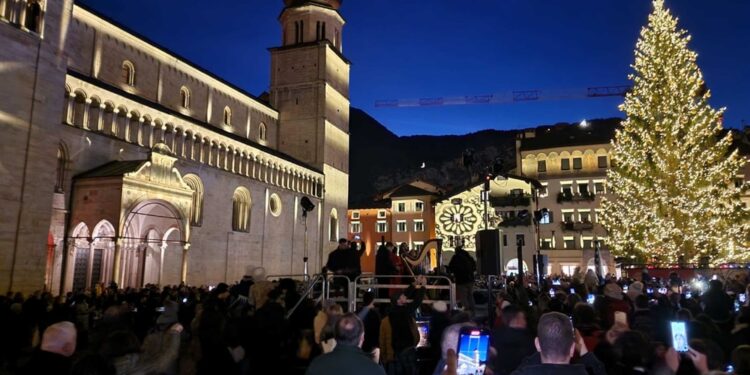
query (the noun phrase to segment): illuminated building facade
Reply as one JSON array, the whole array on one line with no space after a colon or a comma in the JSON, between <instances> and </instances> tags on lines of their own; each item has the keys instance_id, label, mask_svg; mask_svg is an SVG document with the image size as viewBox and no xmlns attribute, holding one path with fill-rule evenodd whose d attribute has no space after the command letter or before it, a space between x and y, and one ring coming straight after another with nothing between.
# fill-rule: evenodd
<instances>
[{"instance_id":1,"label":"illuminated building facade","mask_svg":"<svg viewBox=\"0 0 750 375\"><path fill-rule=\"evenodd\" d=\"M264 266L269 274L301 274L303 256L309 256L311 272L316 272L347 226L349 128L349 63L342 53L343 22L337 0L286 0L281 14L282 46L270 49L272 70L269 95L257 98L162 47L73 1L0 0L0 165L0 197L2 204L0 242L0 290L31 291L45 288L56 293L112 282L136 288L149 283L196 285L238 280L253 266ZM299 202L306 196L317 206L307 217L306 231Z\"/></svg>"}]
</instances>

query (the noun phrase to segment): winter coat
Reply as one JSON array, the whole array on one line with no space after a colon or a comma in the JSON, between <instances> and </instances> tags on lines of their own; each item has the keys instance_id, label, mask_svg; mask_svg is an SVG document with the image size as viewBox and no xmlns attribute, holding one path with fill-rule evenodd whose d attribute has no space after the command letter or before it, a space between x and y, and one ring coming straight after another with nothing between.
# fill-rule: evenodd
<instances>
[{"instance_id":1,"label":"winter coat","mask_svg":"<svg viewBox=\"0 0 750 375\"><path fill-rule=\"evenodd\" d=\"M457 284L465 284L474 282L474 273L476 270L476 263L475 261L468 252L462 249L458 248L455 253L449 264L449 268L454 276Z\"/></svg>"},{"instance_id":2,"label":"winter coat","mask_svg":"<svg viewBox=\"0 0 750 375\"><path fill-rule=\"evenodd\" d=\"M343 375L353 374L364 375L385 375L385 371L362 351L360 348L348 345L337 345L332 352L322 355L313 360L306 372L306 375L326 375L330 374Z\"/></svg>"},{"instance_id":3,"label":"winter coat","mask_svg":"<svg viewBox=\"0 0 750 375\"><path fill-rule=\"evenodd\" d=\"M167 373L172 365L176 363L180 344L180 333L168 332L165 333L160 345L144 347L144 352L140 353L131 353L115 358L113 362L117 375L122 375L131 374L135 375L146 374L156 374Z\"/></svg>"}]
</instances>

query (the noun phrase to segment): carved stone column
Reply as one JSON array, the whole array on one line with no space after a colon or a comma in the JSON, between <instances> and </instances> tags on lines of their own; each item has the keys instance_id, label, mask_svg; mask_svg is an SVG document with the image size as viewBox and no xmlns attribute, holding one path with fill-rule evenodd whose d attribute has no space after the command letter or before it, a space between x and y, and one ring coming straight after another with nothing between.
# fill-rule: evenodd
<instances>
[{"instance_id":1,"label":"carved stone column","mask_svg":"<svg viewBox=\"0 0 750 375\"><path fill-rule=\"evenodd\" d=\"M112 274L112 280L119 285L117 286L122 288L122 248L124 245L124 239L120 237L115 239L115 247L113 263Z\"/></svg>"},{"instance_id":2,"label":"carved stone column","mask_svg":"<svg viewBox=\"0 0 750 375\"><path fill-rule=\"evenodd\" d=\"M181 267L181 282L187 284L187 269L188 255L188 251L190 247L190 243L184 243L183 246L182 258Z\"/></svg>"}]
</instances>

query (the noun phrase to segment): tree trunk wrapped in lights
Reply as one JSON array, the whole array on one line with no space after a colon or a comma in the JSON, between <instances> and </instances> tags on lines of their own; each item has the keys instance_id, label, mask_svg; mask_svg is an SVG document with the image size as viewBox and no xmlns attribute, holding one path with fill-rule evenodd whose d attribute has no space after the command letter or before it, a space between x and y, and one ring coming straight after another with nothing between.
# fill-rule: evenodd
<instances>
[{"instance_id":1,"label":"tree trunk wrapped in lights","mask_svg":"<svg viewBox=\"0 0 750 375\"><path fill-rule=\"evenodd\" d=\"M712 264L747 260L748 215L740 200L745 187L736 187L734 181L745 161L731 146L731 133L722 136L722 116L724 109L715 110L707 103L711 92L705 88L702 74L696 62L697 54L687 48L691 38L686 31L677 29L677 21L664 6L663 0L654 0L654 9L647 26L642 29L635 51L634 74L629 75L634 87L620 107L627 117L613 140L612 167L608 172L608 186L616 198L603 201L603 224L609 232L609 245L616 255L639 255L647 259L658 258L660 262L675 263L681 255L688 262L697 262L702 256L709 256Z\"/></svg>"}]
</instances>

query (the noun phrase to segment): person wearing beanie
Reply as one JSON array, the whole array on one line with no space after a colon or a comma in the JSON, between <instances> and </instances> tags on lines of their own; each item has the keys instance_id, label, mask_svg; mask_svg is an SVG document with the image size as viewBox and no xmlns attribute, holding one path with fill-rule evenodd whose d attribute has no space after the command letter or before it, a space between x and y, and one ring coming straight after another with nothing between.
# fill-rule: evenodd
<instances>
[{"instance_id":1,"label":"person wearing beanie","mask_svg":"<svg viewBox=\"0 0 750 375\"><path fill-rule=\"evenodd\" d=\"M631 284L630 285L626 294L631 304L635 303L637 297L644 294L644 285L641 281L636 281Z\"/></svg>"},{"instance_id":2,"label":"person wearing beanie","mask_svg":"<svg viewBox=\"0 0 750 375\"><path fill-rule=\"evenodd\" d=\"M608 283L604 288L604 297L602 306L604 314L603 313L604 327L607 328L611 327L615 322L615 312L623 312L629 316L632 308L628 302L624 300L624 295L620 286L615 283Z\"/></svg>"}]
</instances>

